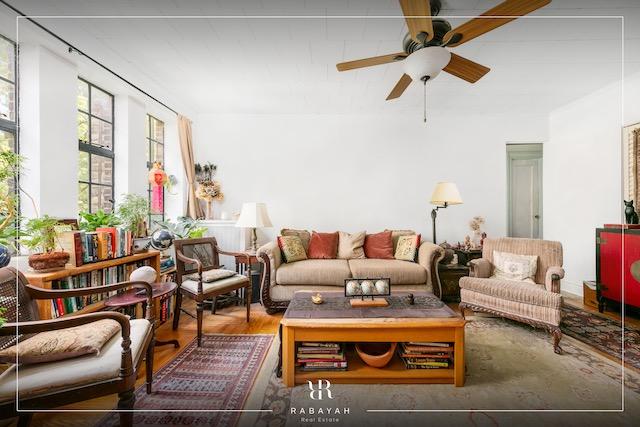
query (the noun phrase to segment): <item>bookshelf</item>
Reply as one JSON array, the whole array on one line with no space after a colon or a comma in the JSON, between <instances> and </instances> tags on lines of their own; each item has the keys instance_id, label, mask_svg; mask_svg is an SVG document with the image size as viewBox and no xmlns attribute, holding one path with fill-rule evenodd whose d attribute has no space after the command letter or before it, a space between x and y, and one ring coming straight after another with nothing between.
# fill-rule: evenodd
<instances>
[{"instance_id":1,"label":"bookshelf","mask_svg":"<svg viewBox=\"0 0 640 427\"><path fill-rule=\"evenodd\" d=\"M151 266L160 274L160 251L150 250L149 251L128 256L100 261L87 264L77 267L71 267L51 272L40 273L25 271L24 274L31 285L40 287L46 289L52 289L55 284L65 281L76 276L88 275L95 274L97 278L99 273L109 270L109 269L127 273L130 268L138 264L145 264ZM51 319L57 317L50 300L39 300L37 302L41 319ZM97 301L83 306L83 307L70 313L61 314L65 316L89 313L101 310L104 306L104 301ZM128 274L126 274L124 280L128 280ZM117 281L111 280L112 284Z\"/></svg>"}]
</instances>

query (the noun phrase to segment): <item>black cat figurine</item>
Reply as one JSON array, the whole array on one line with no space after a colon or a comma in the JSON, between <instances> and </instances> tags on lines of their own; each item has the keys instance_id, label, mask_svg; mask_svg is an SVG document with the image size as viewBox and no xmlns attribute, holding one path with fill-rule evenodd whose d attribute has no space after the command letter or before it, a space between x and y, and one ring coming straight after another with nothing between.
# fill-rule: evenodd
<instances>
[{"instance_id":1,"label":"black cat figurine","mask_svg":"<svg viewBox=\"0 0 640 427\"><path fill-rule=\"evenodd\" d=\"M627 224L638 224L639 222L639 218L637 213L633 205L633 200L628 201L624 200L625 209L624 214L625 212L625 219Z\"/></svg>"}]
</instances>

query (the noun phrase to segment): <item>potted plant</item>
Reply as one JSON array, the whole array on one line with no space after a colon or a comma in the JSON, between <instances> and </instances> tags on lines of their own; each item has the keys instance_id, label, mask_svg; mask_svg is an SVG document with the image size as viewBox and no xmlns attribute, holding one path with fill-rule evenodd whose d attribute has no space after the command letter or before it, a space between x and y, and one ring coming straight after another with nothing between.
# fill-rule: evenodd
<instances>
[{"instance_id":1,"label":"potted plant","mask_svg":"<svg viewBox=\"0 0 640 427\"><path fill-rule=\"evenodd\" d=\"M58 220L47 215L41 217L29 219L26 223L24 229L24 237L20 242L32 253L28 258L29 266L34 270L38 271L58 269L63 268L70 258L69 254L63 251L56 251L57 243L57 234L56 227L62 225Z\"/></svg>"},{"instance_id":2,"label":"potted plant","mask_svg":"<svg viewBox=\"0 0 640 427\"><path fill-rule=\"evenodd\" d=\"M129 230L131 231L134 237L147 237L147 228L146 220L149 214L149 203L147 198L134 194L125 194L121 203L118 205L117 210L118 217L122 220L122 224Z\"/></svg>"},{"instance_id":3,"label":"potted plant","mask_svg":"<svg viewBox=\"0 0 640 427\"><path fill-rule=\"evenodd\" d=\"M182 216L177 218L175 223L169 220L165 221L155 221L155 224L161 229L165 229L172 233L175 237L180 239L191 238L199 238L203 237L208 228L200 226L200 222L189 217Z\"/></svg>"},{"instance_id":4,"label":"potted plant","mask_svg":"<svg viewBox=\"0 0 640 427\"><path fill-rule=\"evenodd\" d=\"M91 232L101 227L113 227L121 224L121 220L113 213L107 213L102 210L98 210L98 211L94 213L86 212L79 212L80 219L79 224L80 229Z\"/></svg>"}]
</instances>

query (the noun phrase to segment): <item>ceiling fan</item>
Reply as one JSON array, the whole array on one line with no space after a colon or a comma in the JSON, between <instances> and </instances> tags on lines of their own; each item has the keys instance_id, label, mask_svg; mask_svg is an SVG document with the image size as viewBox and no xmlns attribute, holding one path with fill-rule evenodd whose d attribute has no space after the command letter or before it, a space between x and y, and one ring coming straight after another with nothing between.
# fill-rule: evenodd
<instances>
[{"instance_id":1,"label":"ceiling fan","mask_svg":"<svg viewBox=\"0 0 640 427\"><path fill-rule=\"evenodd\" d=\"M403 51L385 55L340 63L336 64L339 72L400 61L404 61L405 72L385 100L390 100L400 97L413 80L421 80L425 85L426 95L426 82L436 77L442 70L471 83L475 83L491 70L489 68L451 52L448 48L456 47L548 4L552 0L506 0L479 16L495 18L474 18L453 29L447 20L440 18L434 18L441 10L441 0L399 0L409 31L403 41Z\"/></svg>"}]
</instances>

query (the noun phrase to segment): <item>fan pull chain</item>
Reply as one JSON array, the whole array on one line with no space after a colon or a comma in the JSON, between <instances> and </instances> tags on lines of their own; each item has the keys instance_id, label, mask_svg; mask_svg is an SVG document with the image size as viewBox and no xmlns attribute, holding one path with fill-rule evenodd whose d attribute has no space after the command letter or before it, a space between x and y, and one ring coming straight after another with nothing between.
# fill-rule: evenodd
<instances>
[{"instance_id":1,"label":"fan pull chain","mask_svg":"<svg viewBox=\"0 0 640 427\"><path fill-rule=\"evenodd\" d=\"M427 88L426 84L430 77L428 76L424 76L420 79L423 81L423 96L424 94L423 101L423 120L425 124L427 121Z\"/></svg>"}]
</instances>

